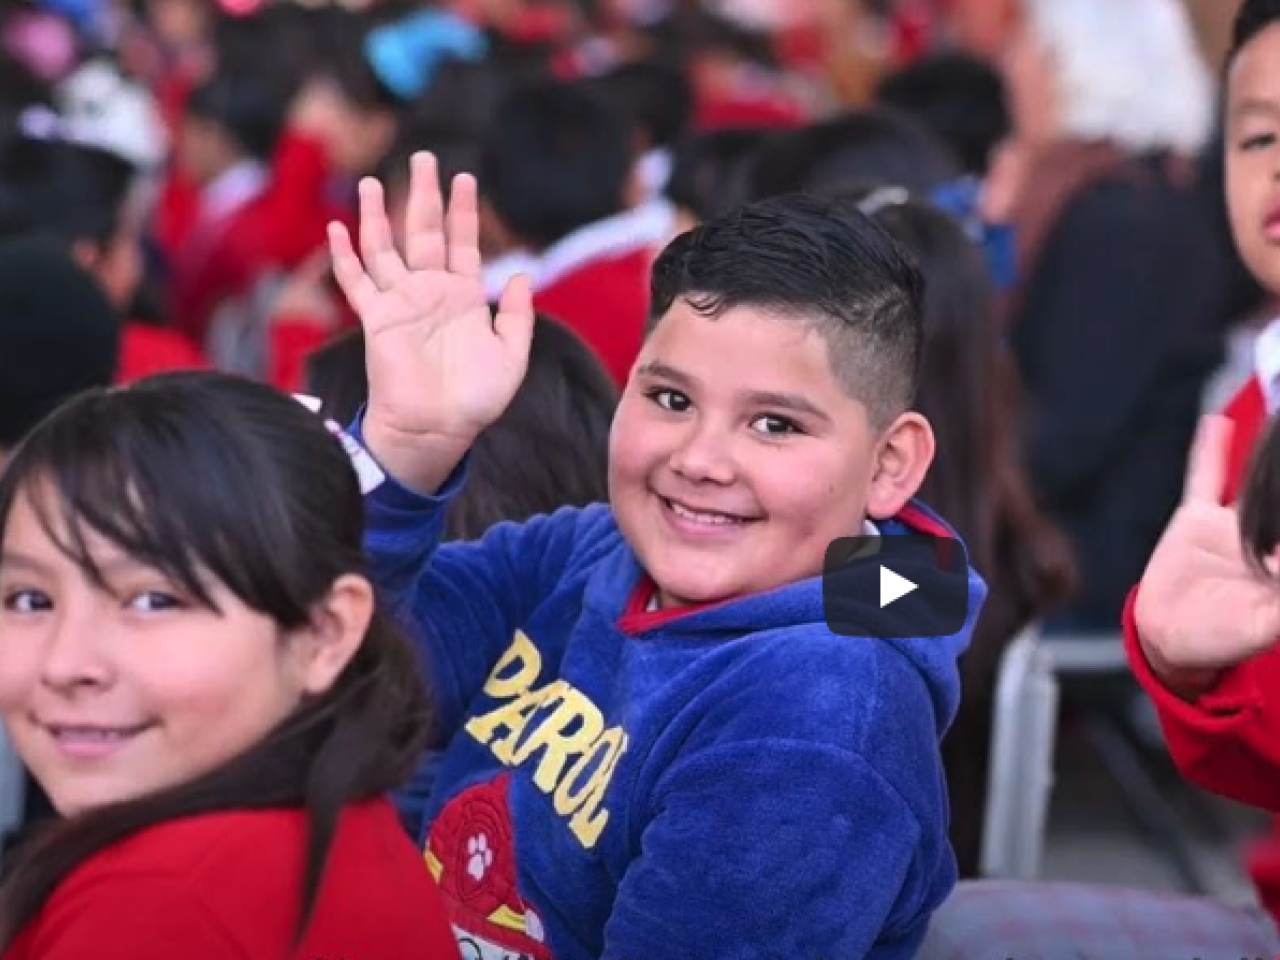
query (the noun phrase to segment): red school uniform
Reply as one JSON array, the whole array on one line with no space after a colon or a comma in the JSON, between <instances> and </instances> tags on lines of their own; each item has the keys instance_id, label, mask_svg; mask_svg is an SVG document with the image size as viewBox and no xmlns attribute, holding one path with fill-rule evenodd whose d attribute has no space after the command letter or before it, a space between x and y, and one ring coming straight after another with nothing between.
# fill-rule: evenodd
<instances>
[{"instance_id":1,"label":"red school uniform","mask_svg":"<svg viewBox=\"0 0 1280 960\"><path fill-rule=\"evenodd\" d=\"M624 387L643 343L649 304L649 276L654 257L674 229L674 210L663 201L653 201L579 228L538 255L522 252L509 254L485 265L484 285L490 302L496 302L506 282L518 272L530 276L535 309L554 318L577 333L598 357L617 385Z\"/></svg>"},{"instance_id":2,"label":"red school uniform","mask_svg":"<svg viewBox=\"0 0 1280 960\"><path fill-rule=\"evenodd\" d=\"M187 337L177 331L138 322L129 322L123 328L116 378L117 385L126 385L157 374L182 370L205 369L209 366L201 350Z\"/></svg>"},{"instance_id":3,"label":"red school uniform","mask_svg":"<svg viewBox=\"0 0 1280 960\"><path fill-rule=\"evenodd\" d=\"M1126 648L1136 678L1154 702L1171 756L1187 781L1212 792L1280 816L1280 646L1224 672L1214 687L1190 703L1170 691L1152 671L1142 650L1134 619L1135 588L1124 613ZM1278 319L1260 336L1253 375L1221 411L1233 424L1222 502L1234 503L1241 494L1251 457L1270 416L1266 384L1271 384L1272 407L1280 397L1280 325ZM1250 849L1248 869L1263 904L1273 917L1280 919L1280 826L1280 821Z\"/></svg>"},{"instance_id":4,"label":"red school uniform","mask_svg":"<svg viewBox=\"0 0 1280 960\"><path fill-rule=\"evenodd\" d=\"M291 945L301 899L307 828L305 812L297 809L227 812L179 819L153 827L96 855L73 871L3 955L3 960L336 960L457 960L458 954L435 884L387 800L353 804L342 813L308 932L295 950Z\"/></svg>"},{"instance_id":5,"label":"red school uniform","mask_svg":"<svg viewBox=\"0 0 1280 960\"><path fill-rule=\"evenodd\" d=\"M334 172L322 143L293 130L282 137L264 184L225 215L207 216L203 210L193 218L172 266L172 314L184 331L202 343L214 312L222 301L245 293L264 275L297 267L305 258L325 245L328 222L337 219L349 220L349 212L328 203L328 189Z\"/></svg>"}]
</instances>

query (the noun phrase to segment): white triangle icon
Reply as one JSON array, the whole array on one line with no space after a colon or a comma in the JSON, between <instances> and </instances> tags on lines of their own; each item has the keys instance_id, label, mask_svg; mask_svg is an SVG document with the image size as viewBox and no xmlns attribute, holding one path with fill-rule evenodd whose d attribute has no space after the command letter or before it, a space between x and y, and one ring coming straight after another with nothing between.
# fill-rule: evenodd
<instances>
[{"instance_id":1,"label":"white triangle icon","mask_svg":"<svg viewBox=\"0 0 1280 960\"><path fill-rule=\"evenodd\" d=\"M880 607L883 608L918 589L918 585L882 565L880 565Z\"/></svg>"}]
</instances>

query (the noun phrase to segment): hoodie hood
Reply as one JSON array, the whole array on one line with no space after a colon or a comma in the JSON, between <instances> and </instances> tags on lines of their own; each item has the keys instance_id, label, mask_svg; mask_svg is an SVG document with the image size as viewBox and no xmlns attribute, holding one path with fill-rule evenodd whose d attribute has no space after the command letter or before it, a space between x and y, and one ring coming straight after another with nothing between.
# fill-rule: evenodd
<instances>
[{"instance_id":1,"label":"hoodie hood","mask_svg":"<svg viewBox=\"0 0 1280 960\"><path fill-rule=\"evenodd\" d=\"M893 518L879 523L879 551L859 553L820 575L764 592L696 607L678 615L663 614L625 617L623 626L640 640L658 634L661 640L674 640L682 636L727 639L780 630L819 630L846 638L851 644L871 640L891 646L912 664L930 689L941 730L949 723L958 704L957 660L967 648L987 594L987 585L969 563L961 538L934 511L915 500ZM618 597L617 584L643 585L648 578L629 548L617 550L607 572L588 586L586 602L614 618L623 618L627 597ZM911 582L916 588L905 598L881 606L882 565L891 564L893 573ZM860 545L873 548L874 540Z\"/></svg>"}]
</instances>

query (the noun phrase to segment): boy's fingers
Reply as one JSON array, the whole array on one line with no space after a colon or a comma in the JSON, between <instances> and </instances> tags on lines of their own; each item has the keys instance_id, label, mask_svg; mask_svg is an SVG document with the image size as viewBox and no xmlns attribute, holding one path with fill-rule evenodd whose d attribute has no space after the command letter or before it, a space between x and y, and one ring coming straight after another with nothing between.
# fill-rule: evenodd
<instances>
[{"instance_id":1,"label":"boy's fingers","mask_svg":"<svg viewBox=\"0 0 1280 960\"><path fill-rule=\"evenodd\" d=\"M1201 418L1191 449L1184 487L1183 502L1220 503L1225 485L1231 438L1234 424L1227 418L1216 414Z\"/></svg>"},{"instance_id":2,"label":"boy's fingers","mask_svg":"<svg viewBox=\"0 0 1280 960\"><path fill-rule=\"evenodd\" d=\"M479 277L481 270L481 256L479 250L479 223L477 185L473 176L461 174L454 178L446 217L448 269L452 272L469 277Z\"/></svg>"},{"instance_id":3,"label":"boy's fingers","mask_svg":"<svg viewBox=\"0 0 1280 960\"><path fill-rule=\"evenodd\" d=\"M439 185L437 160L431 153L415 153L410 162L410 182L405 221L406 260L409 269L417 271L444 269L446 260L443 201Z\"/></svg>"},{"instance_id":4,"label":"boy's fingers","mask_svg":"<svg viewBox=\"0 0 1280 960\"><path fill-rule=\"evenodd\" d=\"M328 235L333 274L352 308L363 317L365 308L378 293L377 287L365 271L354 249L349 233L344 225L332 222L328 229Z\"/></svg>"},{"instance_id":5,"label":"boy's fingers","mask_svg":"<svg viewBox=\"0 0 1280 960\"><path fill-rule=\"evenodd\" d=\"M525 274L518 274L509 281L501 294L495 319L495 329L498 336L516 355L527 358L530 348L535 320L530 279Z\"/></svg>"},{"instance_id":6,"label":"boy's fingers","mask_svg":"<svg viewBox=\"0 0 1280 960\"><path fill-rule=\"evenodd\" d=\"M359 184L360 204L360 245L366 272L380 289L388 289L401 280L407 271L404 263L396 249L389 221L386 214L382 185L374 178L366 178Z\"/></svg>"}]
</instances>

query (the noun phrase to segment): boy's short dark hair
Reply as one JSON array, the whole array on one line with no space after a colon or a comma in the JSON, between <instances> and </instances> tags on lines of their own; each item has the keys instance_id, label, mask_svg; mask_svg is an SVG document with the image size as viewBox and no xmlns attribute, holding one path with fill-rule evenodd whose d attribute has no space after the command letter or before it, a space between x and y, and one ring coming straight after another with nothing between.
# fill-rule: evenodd
<instances>
[{"instance_id":1,"label":"boy's short dark hair","mask_svg":"<svg viewBox=\"0 0 1280 960\"><path fill-rule=\"evenodd\" d=\"M65 401L86 390L110 385L118 362L121 319L97 281L55 240L23 237L0 242L0 392L0 449L12 449L45 417Z\"/></svg>"},{"instance_id":2,"label":"boy's short dark hair","mask_svg":"<svg viewBox=\"0 0 1280 960\"><path fill-rule=\"evenodd\" d=\"M388 195L408 193L411 158L418 152L429 151L436 157L440 184L447 201L455 175L466 173L476 175L479 168L479 144L469 131L461 128L424 124L402 125L396 142L388 153L379 162L373 174L384 184Z\"/></svg>"},{"instance_id":3,"label":"boy's short dark hair","mask_svg":"<svg viewBox=\"0 0 1280 960\"><path fill-rule=\"evenodd\" d=\"M1261 33L1280 22L1280 0L1244 0L1234 22L1231 41L1226 60L1228 65L1232 64L1243 49Z\"/></svg>"},{"instance_id":4,"label":"boy's short dark hair","mask_svg":"<svg viewBox=\"0 0 1280 960\"><path fill-rule=\"evenodd\" d=\"M270 159L283 129L288 112L292 90L286 80L263 73L251 74L222 69L191 92L185 110L189 116L217 125L250 157L263 161Z\"/></svg>"},{"instance_id":5,"label":"boy's short dark hair","mask_svg":"<svg viewBox=\"0 0 1280 960\"><path fill-rule=\"evenodd\" d=\"M957 52L944 52L924 58L885 78L876 89L877 102L915 117L951 148L968 174L980 175L986 173L994 149L1010 132L1010 119L1002 80L995 68L979 58Z\"/></svg>"},{"instance_id":6,"label":"boy's short dark hair","mask_svg":"<svg viewBox=\"0 0 1280 960\"><path fill-rule=\"evenodd\" d=\"M688 211L700 221L709 220L728 213L745 202L752 162L757 151L773 135L772 131L756 128L727 128L693 134L683 139L675 149L670 177L665 188L665 196L678 207Z\"/></svg>"},{"instance_id":7,"label":"boy's short dark hair","mask_svg":"<svg viewBox=\"0 0 1280 960\"><path fill-rule=\"evenodd\" d=\"M595 80L594 85L611 104L631 118L633 125L642 131L649 147L671 147L685 134L693 117L693 94L688 74L679 67L654 60L645 60L622 64Z\"/></svg>"},{"instance_id":8,"label":"boy's short dark hair","mask_svg":"<svg viewBox=\"0 0 1280 960\"><path fill-rule=\"evenodd\" d=\"M651 331L679 297L710 319L741 306L765 310L819 332L828 345L833 371L851 395L867 406L873 422L881 428L914 403L921 352L924 280L912 257L885 232L849 202L792 194L762 200L683 234L670 243L654 264L651 289Z\"/></svg>"},{"instance_id":9,"label":"boy's short dark hair","mask_svg":"<svg viewBox=\"0 0 1280 960\"><path fill-rule=\"evenodd\" d=\"M502 99L487 125L481 148L480 178L485 198L508 230L525 243L543 250L581 227L622 211L633 162L632 144L627 119L584 85L542 81L518 87Z\"/></svg>"},{"instance_id":10,"label":"boy's short dark hair","mask_svg":"<svg viewBox=\"0 0 1280 960\"><path fill-rule=\"evenodd\" d=\"M763 146L753 165L750 192L752 200L794 192L813 192L851 181L890 183L923 195L961 175L961 166L948 147L922 123L899 111L884 106L853 112L778 136Z\"/></svg>"}]
</instances>

